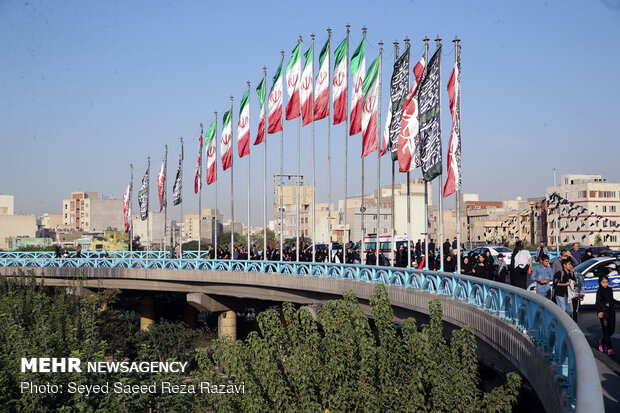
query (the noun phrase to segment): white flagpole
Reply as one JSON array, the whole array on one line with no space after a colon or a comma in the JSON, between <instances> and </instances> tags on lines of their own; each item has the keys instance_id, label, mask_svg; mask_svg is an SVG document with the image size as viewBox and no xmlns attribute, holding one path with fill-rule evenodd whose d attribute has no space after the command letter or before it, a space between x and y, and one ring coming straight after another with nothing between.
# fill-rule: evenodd
<instances>
[{"instance_id":1,"label":"white flagpole","mask_svg":"<svg viewBox=\"0 0 620 413\"><path fill-rule=\"evenodd\" d=\"M201 232L202 225L202 221L201 217L202 211L201 205L202 195L202 170L203 172L202 163L202 158L203 158L202 154L203 146L202 148L203 136L203 125L201 122L200 127L200 131L201 143L199 155L200 162L199 163L199 171L198 175L199 181L198 183L199 187L199 211L198 218L199 222L198 227L198 253L197 258L200 259L201 255L201 240L202 230Z\"/></svg>"},{"instance_id":2,"label":"white flagpole","mask_svg":"<svg viewBox=\"0 0 620 413\"><path fill-rule=\"evenodd\" d=\"M312 91L312 130L312 262L316 262L316 222L315 224L316 217L315 210L316 212L315 197L316 188L315 165L315 134L314 111L314 101L315 97L314 82L314 51L315 36L314 32L311 36L312 40L312 52L311 73L312 85L311 83Z\"/></svg>"},{"instance_id":3,"label":"white flagpole","mask_svg":"<svg viewBox=\"0 0 620 413\"><path fill-rule=\"evenodd\" d=\"M365 161L365 157L362 157L361 164L361 206L360 210L361 214L361 264L364 265L365 263L365 245L364 241L365 235L365 221L364 223L365 215L365 190L364 183ZM364 39L366 36L366 25L362 29ZM347 109L347 115L349 115L348 108ZM363 101L363 95L362 97L362 103Z\"/></svg>"},{"instance_id":4,"label":"white flagpole","mask_svg":"<svg viewBox=\"0 0 620 413\"><path fill-rule=\"evenodd\" d=\"M391 267L395 266L396 257L395 242L394 237L395 239L395 196L394 192L395 182L395 164L396 160L392 158L391 202L391 233L390 237L391 243L390 247L391 251ZM394 58L396 62L398 57L399 45L398 41L394 41L394 50L395 56ZM408 234L407 243L407 248L409 248L410 242ZM388 110L391 110L391 97L390 99L390 105L388 106ZM409 182L409 172L407 172L407 182ZM408 215L410 210L408 203L407 205ZM409 235L409 227L407 227L407 232ZM409 214L408 216L408 223L409 221ZM409 201L409 198L406 199Z\"/></svg>"},{"instance_id":5,"label":"white flagpole","mask_svg":"<svg viewBox=\"0 0 620 413\"><path fill-rule=\"evenodd\" d=\"M250 174L250 150L247 155L248 157L248 197L247 208L248 212L247 219L248 217L247 232L247 247L246 251L248 260L250 259L251 244L250 243L250 187L251 189L250 181L251 183ZM250 103L250 96L251 92L250 87L250 82L248 79L247 83L248 87L248 106ZM248 140L248 147L250 146L250 142ZM249 119L248 121L248 130L249 128Z\"/></svg>"},{"instance_id":6,"label":"white flagpole","mask_svg":"<svg viewBox=\"0 0 620 413\"><path fill-rule=\"evenodd\" d=\"M301 184L300 169L300 139L301 117L301 112L298 118L297 143L297 171L296 184L297 190L296 221L296 261L299 262L300 260L300 244L299 240L300 226L299 219L300 221L300 195L301 189L300 182ZM301 34L299 37L299 43L303 42Z\"/></svg>"},{"instance_id":7,"label":"white flagpole","mask_svg":"<svg viewBox=\"0 0 620 413\"><path fill-rule=\"evenodd\" d=\"M215 235L214 236L214 250L215 248L214 257L216 259L218 259L218 231L219 227L218 222L218 213L217 180L217 173L216 171L215 186L215 214L214 231ZM218 152L217 135L217 118L218 112L216 111L214 112L215 118L215 135L213 139L215 139L215 169L217 172L217 161L218 157L217 150Z\"/></svg>"},{"instance_id":8,"label":"white flagpole","mask_svg":"<svg viewBox=\"0 0 620 413\"><path fill-rule=\"evenodd\" d=\"M443 186L443 178L441 173L439 176L439 223L440 231L439 239L437 243L439 247L440 251L440 271L443 271L444 263L444 256L443 239L444 235L443 214L443 195L444 191ZM437 49L441 46L441 39L438 35L435 40ZM441 110L439 113L439 135L441 141ZM441 86L441 67L439 73L439 83ZM439 93L439 107L441 107L441 93Z\"/></svg>"},{"instance_id":9,"label":"white flagpole","mask_svg":"<svg viewBox=\"0 0 620 413\"><path fill-rule=\"evenodd\" d=\"M461 261L460 257L461 251L461 234L460 211L460 187L456 192L455 208L456 210L456 219L457 253L456 257L457 263L457 273L460 274L461 272ZM455 63L458 61L460 54L459 38L456 35L453 41L455 44ZM458 106L454 108L459 117L459 125L460 123L460 96L457 103ZM460 95L460 81L457 87ZM460 80L456 79L457 83ZM459 134L459 141L460 139L460 132Z\"/></svg>"},{"instance_id":10,"label":"white flagpole","mask_svg":"<svg viewBox=\"0 0 620 413\"><path fill-rule=\"evenodd\" d=\"M346 235L347 215L347 196L348 178L347 174L348 164L348 147L349 125L349 101L348 97L349 91L348 83L349 79L349 46L350 24L346 24L347 51L346 56L346 77L345 82L347 82L347 87L345 101L345 140L344 163L344 202L343 225L343 243L345 244L343 252L343 259L346 263L346 245L347 239Z\"/></svg>"},{"instance_id":11,"label":"white flagpole","mask_svg":"<svg viewBox=\"0 0 620 413\"><path fill-rule=\"evenodd\" d=\"M164 257L166 256L165 252L166 250L167 218L167 205L168 201L167 196L167 160L168 146L169 145L165 144L165 154L164 161L165 159L164 168L164 184L162 201L164 201L166 205L163 205L164 209L164 226L163 245Z\"/></svg>"},{"instance_id":12,"label":"white flagpole","mask_svg":"<svg viewBox=\"0 0 620 413\"><path fill-rule=\"evenodd\" d=\"M151 156L147 157L148 164L147 165L147 177L148 175L147 188L148 188L147 192L149 192L147 199L147 227L146 231L147 239L147 251L150 251L150 246L151 248L150 241L150 233L149 228L150 230L149 220L150 222L149 216L148 203L150 196L150 165L150 157Z\"/></svg>"},{"instance_id":13,"label":"white flagpole","mask_svg":"<svg viewBox=\"0 0 620 413\"><path fill-rule=\"evenodd\" d=\"M332 263L332 230L331 207L332 200L331 193L331 118L331 88L332 80L331 73L331 62L329 62L328 67L328 121L327 125L328 129L328 139L327 137L328 147L328 233L329 244L328 249L329 257L328 262ZM328 36L328 54L327 58L331 59L331 28L327 28Z\"/></svg>"},{"instance_id":14,"label":"white flagpole","mask_svg":"<svg viewBox=\"0 0 620 413\"><path fill-rule=\"evenodd\" d=\"M180 205L181 211L181 217L182 223L181 228L181 232L179 235L179 257L176 257L180 259L182 258L182 250L183 234L183 230L185 226L185 221L183 213L182 190L182 184L181 185L181 192L180 196L181 200ZM181 156L183 162L184 158L183 148L183 139L184 138L180 137L181 147ZM182 183L183 169L182 167L183 165L181 161L181 166L180 179Z\"/></svg>"},{"instance_id":15,"label":"white flagpole","mask_svg":"<svg viewBox=\"0 0 620 413\"><path fill-rule=\"evenodd\" d=\"M235 260L234 253L234 198L234 182L233 173L234 169L233 143L233 133L232 129L233 121L233 96L230 96L231 105L230 114L231 135L230 138L230 147L229 151L231 152L231 210L231 247L230 251L231 255L231 260Z\"/></svg>"},{"instance_id":16,"label":"white flagpole","mask_svg":"<svg viewBox=\"0 0 620 413\"><path fill-rule=\"evenodd\" d=\"M429 265L429 254L428 245L429 241L428 232L428 182L424 179L424 217L425 215L424 221L425 251L425 257L424 261L425 263L424 269L428 271ZM428 43L429 39L426 35L424 39L425 45L425 53L424 55L425 59L425 63L428 59ZM419 129L418 132L419 135Z\"/></svg>"},{"instance_id":17,"label":"white flagpole","mask_svg":"<svg viewBox=\"0 0 620 413\"><path fill-rule=\"evenodd\" d=\"M280 179L279 185L280 195L280 201L279 205L280 213L280 261L283 261L283 186L282 188L283 180L283 128L282 126L281 135L281 145L280 168L280 175L279 179ZM284 50L281 49L282 59L284 59ZM283 100L282 106L284 110ZM279 120L282 122L282 119Z\"/></svg>"},{"instance_id":18,"label":"white flagpole","mask_svg":"<svg viewBox=\"0 0 620 413\"><path fill-rule=\"evenodd\" d=\"M377 194L376 207L377 229L375 254L376 256L376 265L379 265L380 249L380 233L381 235L380 226L380 213L381 197L380 174L381 156L378 156L377 169ZM378 154L380 154L381 131L381 107L382 85L382 61L383 43L382 41L378 42L380 47L379 52L380 60L379 83L378 115L377 132Z\"/></svg>"},{"instance_id":19,"label":"white flagpole","mask_svg":"<svg viewBox=\"0 0 620 413\"><path fill-rule=\"evenodd\" d=\"M129 224L130 222L129 231L129 239L130 261L130 267L131 265L131 260L133 256L133 222L131 210L132 210L132 203L133 181L133 164L130 164L130 178L131 186L130 184L129 205Z\"/></svg>"},{"instance_id":20,"label":"white flagpole","mask_svg":"<svg viewBox=\"0 0 620 413\"><path fill-rule=\"evenodd\" d=\"M267 147L266 149L267 141L267 113L265 113L264 125L264 137L263 141L264 147L264 173L263 190L264 194L263 205L264 210L263 241L263 260L266 261L267 259L267 199L266 189L267 177ZM263 83L265 87L265 93L266 91L266 66L263 67L264 73L264 78ZM265 99L263 99L263 105L266 105Z\"/></svg>"}]
</instances>

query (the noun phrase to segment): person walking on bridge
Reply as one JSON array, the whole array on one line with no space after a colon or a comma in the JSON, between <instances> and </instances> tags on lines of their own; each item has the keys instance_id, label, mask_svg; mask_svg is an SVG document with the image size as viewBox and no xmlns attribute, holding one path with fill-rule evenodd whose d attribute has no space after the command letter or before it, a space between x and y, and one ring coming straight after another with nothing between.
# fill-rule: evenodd
<instances>
[{"instance_id":1,"label":"person walking on bridge","mask_svg":"<svg viewBox=\"0 0 620 413\"><path fill-rule=\"evenodd\" d=\"M553 281L553 275L551 267L549 265L549 258L546 254L542 254L539 261L540 265L535 267L533 271L532 277L536 284L536 293L543 296L548 299L551 299L551 286L548 284Z\"/></svg>"},{"instance_id":2,"label":"person walking on bridge","mask_svg":"<svg viewBox=\"0 0 620 413\"><path fill-rule=\"evenodd\" d=\"M595 304L597 315L600 320L601 327L603 332L603 337L599 342L599 351L604 353L606 349L609 357L614 357L614 352L613 345L611 338L615 331L616 318L615 315L615 304L620 304L620 301L614 299L612 289L609 285L609 277L604 274L599 277Z\"/></svg>"}]
</instances>

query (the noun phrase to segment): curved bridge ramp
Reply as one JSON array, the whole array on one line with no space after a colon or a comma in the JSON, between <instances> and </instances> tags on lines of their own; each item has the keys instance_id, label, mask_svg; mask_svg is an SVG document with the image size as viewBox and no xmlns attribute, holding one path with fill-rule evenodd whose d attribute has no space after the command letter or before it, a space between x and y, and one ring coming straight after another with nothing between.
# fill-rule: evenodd
<instances>
[{"instance_id":1,"label":"curved bridge ramp","mask_svg":"<svg viewBox=\"0 0 620 413\"><path fill-rule=\"evenodd\" d=\"M533 293L504 284L458 274L385 267L334 264L212 260L194 258L178 260L145 255L99 258L82 258L56 259L49 256L4 256L0 252L0 267L5 275L12 275L16 266L30 270L48 285L74 286L184 292L278 301L289 301L304 304L316 304L341 296L343 291L353 290L362 303L368 300L377 282L385 284L396 315L412 312L428 314L428 301L438 297L442 303L444 321L456 326L471 325L478 339L511 362L531 383L547 411L604 412L600 379L592 352L582 332L569 316L555 304Z\"/></svg>"}]
</instances>

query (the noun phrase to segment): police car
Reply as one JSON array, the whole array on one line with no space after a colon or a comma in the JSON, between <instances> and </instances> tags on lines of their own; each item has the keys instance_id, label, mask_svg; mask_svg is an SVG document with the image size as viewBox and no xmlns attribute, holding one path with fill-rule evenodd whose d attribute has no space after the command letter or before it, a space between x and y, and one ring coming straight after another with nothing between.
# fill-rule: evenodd
<instances>
[{"instance_id":1,"label":"police car","mask_svg":"<svg viewBox=\"0 0 620 413\"><path fill-rule=\"evenodd\" d=\"M606 274L610 273L610 265L615 265L615 275L609 276L610 286L612 288L615 299L620 300L620 276L617 272L620 268L620 257L598 257L583 262L575 267L575 271L580 273L584 276L585 290L585 295L581 305L594 305L596 298L596 292L598 288L598 279L600 275ZM531 291L535 291L535 282L527 288Z\"/></svg>"}]
</instances>

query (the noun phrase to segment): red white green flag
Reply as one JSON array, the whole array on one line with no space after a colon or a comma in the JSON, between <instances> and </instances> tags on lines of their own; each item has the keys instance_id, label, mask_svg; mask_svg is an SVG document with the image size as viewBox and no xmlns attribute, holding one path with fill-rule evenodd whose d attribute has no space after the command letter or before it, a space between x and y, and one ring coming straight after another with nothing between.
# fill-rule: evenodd
<instances>
[{"instance_id":1,"label":"red white green flag","mask_svg":"<svg viewBox=\"0 0 620 413\"><path fill-rule=\"evenodd\" d=\"M124 224L124 229L126 233L130 231L131 227L131 199L132 183L132 179L124 194L123 199Z\"/></svg>"},{"instance_id":2,"label":"red white green flag","mask_svg":"<svg viewBox=\"0 0 620 413\"><path fill-rule=\"evenodd\" d=\"M283 89L282 78L283 58L273 78L273 82L269 97L268 104L269 115L268 122L268 133L273 134L282 131L282 121L283 99Z\"/></svg>"},{"instance_id":3,"label":"red white green flag","mask_svg":"<svg viewBox=\"0 0 620 413\"><path fill-rule=\"evenodd\" d=\"M444 188L444 198L450 195L461 189L461 145L460 122L460 109L461 81L460 77L461 71L461 60L459 54L447 86L449 97L449 105L453 122L447 155L448 157L448 176Z\"/></svg>"},{"instance_id":4,"label":"red white green flag","mask_svg":"<svg viewBox=\"0 0 620 413\"><path fill-rule=\"evenodd\" d=\"M288 100L286 110L286 120L291 120L300 116L300 102L299 89L301 74L301 42L300 40L292 53L291 59L287 67L287 74L286 76Z\"/></svg>"},{"instance_id":5,"label":"red white green flag","mask_svg":"<svg viewBox=\"0 0 620 413\"><path fill-rule=\"evenodd\" d=\"M246 91L241 100L239 111L238 128L238 153L240 158L250 154L250 123L249 104L249 100L250 90Z\"/></svg>"},{"instance_id":6,"label":"red white green flag","mask_svg":"<svg viewBox=\"0 0 620 413\"><path fill-rule=\"evenodd\" d=\"M223 124L222 135L220 145L220 150L223 170L229 169L232 165L232 135L231 110L225 112L223 118Z\"/></svg>"},{"instance_id":7,"label":"red white green flag","mask_svg":"<svg viewBox=\"0 0 620 413\"><path fill-rule=\"evenodd\" d=\"M418 94L418 88L427 63L423 56L413 69L414 75L414 79L407 95L402 111L401 130L399 134L397 147L398 152L399 172L408 172L420 166L421 166L419 132L419 117Z\"/></svg>"},{"instance_id":8,"label":"red white green flag","mask_svg":"<svg viewBox=\"0 0 620 413\"><path fill-rule=\"evenodd\" d=\"M260 107L260 112L258 130L256 138L253 145L257 145L263 142L265 138L265 81L265 77L263 77L256 90L257 91Z\"/></svg>"},{"instance_id":9,"label":"red white green flag","mask_svg":"<svg viewBox=\"0 0 620 413\"><path fill-rule=\"evenodd\" d=\"M382 136L381 143L379 148L379 152L378 156L380 157L384 155L386 151L388 145L390 132L390 126L392 119L392 112L391 108L388 108L385 125Z\"/></svg>"},{"instance_id":10,"label":"red white green flag","mask_svg":"<svg viewBox=\"0 0 620 413\"><path fill-rule=\"evenodd\" d=\"M195 174L194 179L195 177L194 187L195 193L198 193L200 190L202 182L202 159L203 139L202 131L201 130L200 140L200 144L197 159L195 170Z\"/></svg>"},{"instance_id":11,"label":"red white green flag","mask_svg":"<svg viewBox=\"0 0 620 413\"><path fill-rule=\"evenodd\" d=\"M363 91L362 114L362 131L363 145L362 158L377 150L377 128L378 116L379 82L381 74L381 56L378 56L372 63L364 80L362 87Z\"/></svg>"},{"instance_id":12,"label":"red white green flag","mask_svg":"<svg viewBox=\"0 0 620 413\"><path fill-rule=\"evenodd\" d=\"M216 121L214 120L211 124L206 134L206 146L207 168L207 186L215 182L217 177L217 172L216 163L217 159L216 142Z\"/></svg>"},{"instance_id":13,"label":"red white green flag","mask_svg":"<svg viewBox=\"0 0 620 413\"><path fill-rule=\"evenodd\" d=\"M316 77L316 91L315 98L314 119L319 120L328 116L329 112L329 54L330 40L328 39L320 52L319 61L319 71Z\"/></svg>"},{"instance_id":14,"label":"red white green flag","mask_svg":"<svg viewBox=\"0 0 620 413\"><path fill-rule=\"evenodd\" d=\"M305 57L305 62L302 74L300 86L300 97L301 103L302 123L304 126L312 122L313 118L313 101L314 103L313 92L314 87L313 84L313 44L304 55Z\"/></svg>"},{"instance_id":15,"label":"red white green flag","mask_svg":"<svg viewBox=\"0 0 620 413\"><path fill-rule=\"evenodd\" d=\"M364 37L360 44L354 52L351 59L352 84L353 90L352 89L351 105L352 109L351 111L350 136L354 135L362 131L362 103L363 97L362 90L362 86L365 75L366 61L365 57L366 43L366 38Z\"/></svg>"},{"instance_id":16,"label":"red white green flag","mask_svg":"<svg viewBox=\"0 0 620 413\"><path fill-rule=\"evenodd\" d=\"M347 104L347 88L348 66L347 58L348 52L348 48L347 39L345 38L334 52L334 73L332 78L333 90L334 117L333 124L336 125L346 120L347 118L346 108Z\"/></svg>"}]
</instances>

